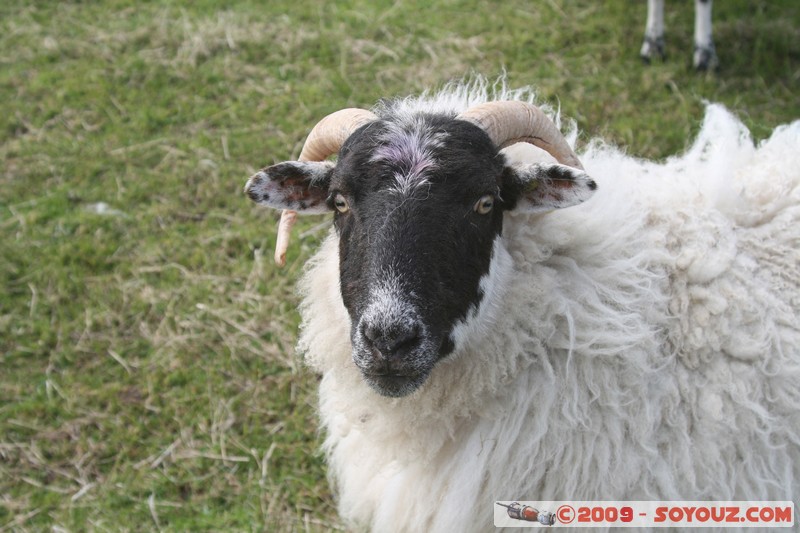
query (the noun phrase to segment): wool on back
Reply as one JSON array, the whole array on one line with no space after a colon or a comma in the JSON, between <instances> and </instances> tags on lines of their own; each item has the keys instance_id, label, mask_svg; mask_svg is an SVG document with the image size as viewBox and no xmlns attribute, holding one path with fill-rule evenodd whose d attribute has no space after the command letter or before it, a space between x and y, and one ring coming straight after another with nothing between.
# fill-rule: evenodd
<instances>
[{"instance_id":1,"label":"wool on back","mask_svg":"<svg viewBox=\"0 0 800 533\"><path fill-rule=\"evenodd\" d=\"M800 496L800 211L800 121L776 129L771 137L755 147L745 127L722 106L710 105L697 140L687 152L660 163L638 159L596 140L579 157L600 188L591 202L544 215L505 214L502 248L494 254L509 263L500 285L492 288L490 310L476 340L439 363L419 390L399 400L380 396L365 384L351 360L350 321L339 294L338 236L332 231L308 266L301 284L303 322L299 346L308 364L322 375L319 402L330 474L345 520L378 531L484 531L491 528L495 500L679 500L795 500ZM378 114L461 110L489 98L533 100L530 91L493 90L480 83L448 86L440 93L378 106ZM509 157L520 161L543 157L534 147L511 147ZM566 137L574 145L575 128Z\"/></svg>"}]
</instances>

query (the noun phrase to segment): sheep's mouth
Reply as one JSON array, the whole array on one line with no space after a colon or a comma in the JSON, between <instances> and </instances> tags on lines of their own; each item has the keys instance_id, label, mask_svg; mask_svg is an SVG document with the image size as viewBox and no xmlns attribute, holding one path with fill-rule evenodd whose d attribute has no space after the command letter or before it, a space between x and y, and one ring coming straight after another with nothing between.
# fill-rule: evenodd
<instances>
[{"instance_id":1,"label":"sheep's mouth","mask_svg":"<svg viewBox=\"0 0 800 533\"><path fill-rule=\"evenodd\" d=\"M441 357L442 343L435 338L426 335L421 339L415 340L412 346L400 345L395 347L395 352L388 354L381 353L363 341L363 335L358 335L354 338L353 345L352 358L364 381L369 387L379 394L386 397L397 398L408 396L418 389L428 378L437 362Z\"/></svg>"},{"instance_id":2,"label":"sheep's mouth","mask_svg":"<svg viewBox=\"0 0 800 533\"><path fill-rule=\"evenodd\" d=\"M377 372L366 372L362 371L362 375L367 384L375 391L383 396L397 398L407 396L419 388L424 382L428 376L428 372L411 374L407 373Z\"/></svg>"}]
</instances>

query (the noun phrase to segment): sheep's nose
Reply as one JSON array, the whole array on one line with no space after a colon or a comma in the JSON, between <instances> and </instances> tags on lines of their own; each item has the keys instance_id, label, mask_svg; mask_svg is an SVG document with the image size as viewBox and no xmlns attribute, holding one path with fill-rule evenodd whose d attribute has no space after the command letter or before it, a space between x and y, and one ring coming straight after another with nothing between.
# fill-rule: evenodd
<instances>
[{"instance_id":1,"label":"sheep's nose","mask_svg":"<svg viewBox=\"0 0 800 533\"><path fill-rule=\"evenodd\" d=\"M421 342L420 332L422 327L411 321L410 323L383 325L365 324L363 331L363 337L368 347L372 350L373 354L387 361L400 359L414 350Z\"/></svg>"}]
</instances>

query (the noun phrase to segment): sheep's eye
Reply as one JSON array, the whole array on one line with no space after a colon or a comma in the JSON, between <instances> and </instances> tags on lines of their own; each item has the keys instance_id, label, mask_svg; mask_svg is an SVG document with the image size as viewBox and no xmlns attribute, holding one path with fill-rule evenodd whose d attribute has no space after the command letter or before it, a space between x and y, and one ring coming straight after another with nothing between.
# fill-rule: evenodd
<instances>
[{"instance_id":1,"label":"sheep's eye","mask_svg":"<svg viewBox=\"0 0 800 533\"><path fill-rule=\"evenodd\" d=\"M475 205L474 208L475 212L482 215L488 214L493 209L494 203L494 195L488 194L481 197Z\"/></svg>"},{"instance_id":2,"label":"sheep's eye","mask_svg":"<svg viewBox=\"0 0 800 533\"><path fill-rule=\"evenodd\" d=\"M337 194L334 198L334 205L337 210L341 213L346 213L349 209L349 204L346 198L341 194Z\"/></svg>"}]
</instances>

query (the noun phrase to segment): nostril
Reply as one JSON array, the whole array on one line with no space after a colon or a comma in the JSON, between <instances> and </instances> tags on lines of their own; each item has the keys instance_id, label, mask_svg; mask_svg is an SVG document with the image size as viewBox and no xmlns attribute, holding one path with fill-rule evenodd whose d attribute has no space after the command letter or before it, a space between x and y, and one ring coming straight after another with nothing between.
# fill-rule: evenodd
<instances>
[{"instance_id":1,"label":"nostril","mask_svg":"<svg viewBox=\"0 0 800 533\"><path fill-rule=\"evenodd\" d=\"M373 325L367 325L363 328L362 333L368 347L374 351L378 355L384 358L397 358L413 350L420 342L420 328L416 323L399 325L395 324L385 327L380 327Z\"/></svg>"},{"instance_id":2,"label":"nostril","mask_svg":"<svg viewBox=\"0 0 800 533\"><path fill-rule=\"evenodd\" d=\"M378 328L374 326L368 325L364 327L363 332L364 337L373 344L374 344L379 340L381 336L380 332Z\"/></svg>"},{"instance_id":3,"label":"nostril","mask_svg":"<svg viewBox=\"0 0 800 533\"><path fill-rule=\"evenodd\" d=\"M419 343L419 327L413 326L412 328L405 330L390 338L389 342L387 344L388 352L393 353L403 351L405 348L409 350Z\"/></svg>"}]
</instances>

